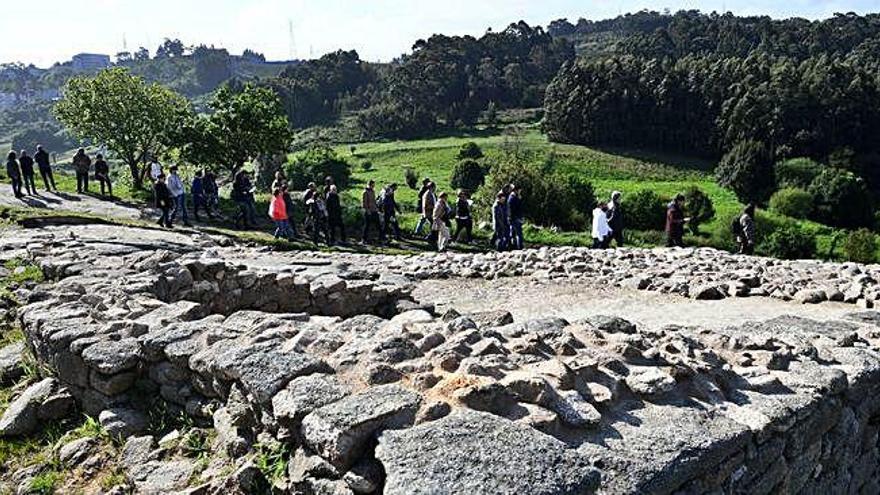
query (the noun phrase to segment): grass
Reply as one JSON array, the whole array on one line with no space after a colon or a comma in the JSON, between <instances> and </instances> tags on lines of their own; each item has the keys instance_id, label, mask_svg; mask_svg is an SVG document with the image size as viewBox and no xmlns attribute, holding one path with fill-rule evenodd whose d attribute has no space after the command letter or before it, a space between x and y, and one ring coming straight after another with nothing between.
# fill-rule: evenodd
<instances>
[{"instance_id":1,"label":"grass","mask_svg":"<svg viewBox=\"0 0 880 495\"><path fill-rule=\"evenodd\" d=\"M255 445L256 454L254 458L254 463L271 484L285 476L290 455L289 447L285 443L279 442L272 442L270 443L259 443Z\"/></svg>"}]
</instances>

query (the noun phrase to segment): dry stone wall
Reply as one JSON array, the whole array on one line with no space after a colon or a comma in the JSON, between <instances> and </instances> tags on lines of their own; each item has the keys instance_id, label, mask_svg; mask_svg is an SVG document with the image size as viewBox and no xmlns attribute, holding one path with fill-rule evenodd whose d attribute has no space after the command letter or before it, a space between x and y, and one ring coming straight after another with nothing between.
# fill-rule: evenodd
<instances>
[{"instance_id":1,"label":"dry stone wall","mask_svg":"<svg viewBox=\"0 0 880 495\"><path fill-rule=\"evenodd\" d=\"M426 258L368 258L341 256L327 265L320 256L294 258L211 245L147 252L117 244L97 246L66 238L42 237L0 242L6 256L32 255L55 281L30 292L19 316L34 354L57 374L45 393L75 398L80 407L120 435L136 435L147 423L140 406L153 396L217 430L217 446L234 458L251 455L256 444L285 443L292 455L279 489L292 493L524 493L547 494L620 493L878 493L880 487L880 312L854 312L842 320L818 321L789 316L716 330L677 326L644 329L613 315L573 321L550 317L516 322L508 312L437 313L409 298L415 266ZM863 295L872 291L873 268L819 264L802 274L795 267L750 260L759 282L742 282L751 289L781 284L781 280L809 279L793 287L864 282ZM642 269L658 288L678 277L680 251L617 254L627 263L652 263ZM509 255L534 265L559 263L566 278L585 271L566 268L604 254L546 250ZM447 256L445 268L432 276L473 276L489 258ZM719 277L723 270L696 269L691 277ZM223 483L201 486L202 493L224 493ZM687 254L694 262L709 256L701 250ZM146 484L136 472L131 479L146 492ZM659 277L664 262L673 275Z\"/></svg>"}]
</instances>

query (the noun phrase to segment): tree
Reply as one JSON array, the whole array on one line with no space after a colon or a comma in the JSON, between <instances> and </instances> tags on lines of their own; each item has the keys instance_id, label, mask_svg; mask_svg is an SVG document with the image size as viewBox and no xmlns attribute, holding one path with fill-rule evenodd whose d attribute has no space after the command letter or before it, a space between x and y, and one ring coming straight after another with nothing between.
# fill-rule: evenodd
<instances>
[{"instance_id":1,"label":"tree","mask_svg":"<svg viewBox=\"0 0 880 495\"><path fill-rule=\"evenodd\" d=\"M182 57L186 49L183 43L178 39L170 40L172 39L165 38L164 42L159 46L156 52L156 58Z\"/></svg>"},{"instance_id":2,"label":"tree","mask_svg":"<svg viewBox=\"0 0 880 495\"><path fill-rule=\"evenodd\" d=\"M716 178L719 184L732 190L743 203L760 203L766 200L774 188L775 182L772 161L764 144L756 141L748 140L739 143L724 156L716 169Z\"/></svg>"},{"instance_id":3,"label":"tree","mask_svg":"<svg viewBox=\"0 0 880 495\"><path fill-rule=\"evenodd\" d=\"M692 219L688 222L688 226L694 235L698 234L700 225L714 218L715 214L715 210L711 198L696 186L691 186L684 192L685 198L684 210L686 215Z\"/></svg>"},{"instance_id":4,"label":"tree","mask_svg":"<svg viewBox=\"0 0 880 495\"><path fill-rule=\"evenodd\" d=\"M148 154L157 152L161 147L173 145L175 132L182 127L192 111L188 102L181 96L157 84L148 84L142 78L131 75L126 68L113 68L102 71L93 77L82 77L70 79L63 89L63 98L54 107L55 116L78 137L104 144L118 156L129 168L134 186L140 188L143 184L143 174L139 163Z\"/></svg>"},{"instance_id":5,"label":"tree","mask_svg":"<svg viewBox=\"0 0 880 495\"><path fill-rule=\"evenodd\" d=\"M141 46L134 54L134 61L146 61L150 59L150 54L149 50Z\"/></svg>"},{"instance_id":6,"label":"tree","mask_svg":"<svg viewBox=\"0 0 880 495\"><path fill-rule=\"evenodd\" d=\"M459 160L477 160L482 159L484 155L481 149L475 142L469 141L462 144L458 151L457 158Z\"/></svg>"},{"instance_id":7,"label":"tree","mask_svg":"<svg viewBox=\"0 0 880 495\"><path fill-rule=\"evenodd\" d=\"M807 190L814 197L816 219L827 224L844 228L870 227L873 222L873 203L871 195L863 179L848 171L829 167L819 174Z\"/></svg>"},{"instance_id":8,"label":"tree","mask_svg":"<svg viewBox=\"0 0 880 495\"><path fill-rule=\"evenodd\" d=\"M270 89L248 83L235 90L228 85L219 89L208 104L211 113L199 116L191 120L186 131L187 143L183 151L186 158L196 163L207 164L222 164L233 175L250 159L262 154L273 154L287 151L292 137L287 120L276 93Z\"/></svg>"},{"instance_id":9,"label":"tree","mask_svg":"<svg viewBox=\"0 0 880 495\"><path fill-rule=\"evenodd\" d=\"M473 159L464 159L457 163L453 170L451 181L452 188L461 189L466 191L471 194L484 184L485 180L486 172L482 165Z\"/></svg>"}]
</instances>

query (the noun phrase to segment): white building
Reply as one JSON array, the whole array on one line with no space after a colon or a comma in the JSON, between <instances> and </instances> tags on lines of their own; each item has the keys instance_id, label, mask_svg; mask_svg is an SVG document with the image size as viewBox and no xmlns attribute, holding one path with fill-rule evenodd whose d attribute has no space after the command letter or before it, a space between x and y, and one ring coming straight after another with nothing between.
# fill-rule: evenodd
<instances>
[{"instance_id":1,"label":"white building","mask_svg":"<svg viewBox=\"0 0 880 495\"><path fill-rule=\"evenodd\" d=\"M72 67L77 70L98 70L110 67L111 63L110 55L82 53L72 56Z\"/></svg>"}]
</instances>

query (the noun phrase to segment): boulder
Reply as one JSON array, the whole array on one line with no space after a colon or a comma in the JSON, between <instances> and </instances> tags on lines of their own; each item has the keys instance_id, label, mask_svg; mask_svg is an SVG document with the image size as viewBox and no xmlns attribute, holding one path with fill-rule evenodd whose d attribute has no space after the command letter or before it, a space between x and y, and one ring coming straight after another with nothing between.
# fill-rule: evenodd
<instances>
[{"instance_id":1,"label":"boulder","mask_svg":"<svg viewBox=\"0 0 880 495\"><path fill-rule=\"evenodd\" d=\"M112 438L127 438L142 432L146 430L149 424L149 420L146 415L139 411L128 408L118 407L120 408L112 408L101 412L98 418L102 426Z\"/></svg>"},{"instance_id":2,"label":"boulder","mask_svg":"<svg viewBox=\"0 0 880 495\"><path fill-rule=\"evenodd\" d=\"M73 397L53 378L47 378L30 386L20 395L10 403L0 420L0 436L8 437L13 436L23 436L33 433L38 430L45 420L54 420L64 418L74 410L75 404Z\"/></svg>"},{"instance_id":3,"label":"boulder","mask_svg":"<svg viewBox=\"0 0 880 495\"><path fill-rule=\"evenodd\" d=\"M314 374L293 379L289 384L272 399L272 405L274 416L281 424L290 425L299 424L305 416L317 409L342 399L351 393L350 387L341 383L335 376L322 374Z\"/></svg>"},{"instance_id":4,"label":"boulder","mask_svg":"<svg viewBox=\"0 0 880 495\"><path fill-rule=\"evenodd\" d=\"M85 437L67 443L60 447L58 454L58 458L62 466L70 468L84 461L91 452L96 443L94 437Z\"/></svg>"},{"instance_id":5,"label":"boulder","mask_svg":"<svg viewBox=\"0 0 880 495\"><path fill-rule=\"evenodd\" d=\"M664 394L673 390L676 385L674 378L659 368L651 367L633 370L624 380L631 390L637 394L645 396L655 396Z\"/></svg>"},{"instance_id":6,"label":"boulder","mask_svg":"<svg viewBox=\"0 0 880 495\"><path fill-rule=\"evenodd\" d=\"M384 432L380 437L375 457L384 465L386 476L384 491L387 495L406 494L465 493L473 495L507 493L538 495L590 494L597 489L600 479L599 472L592 467L588 458L568 449L565 444L532 428L490 414L461 410L437 421L427 423L405 430Z\"/></svg>"},{"instance_id":7,"label":"boulder","mask_svg":"<svg viewBox=\"0 0 880 495\"><path fill-rule=\"evenodd\" d=\"M24 342L18 342L7 345L0 350L0 384L8 384L16 381L23 376L24 372L22 365L22 355L25 350L25 346Z\"/></svg>"}]
</instances>

